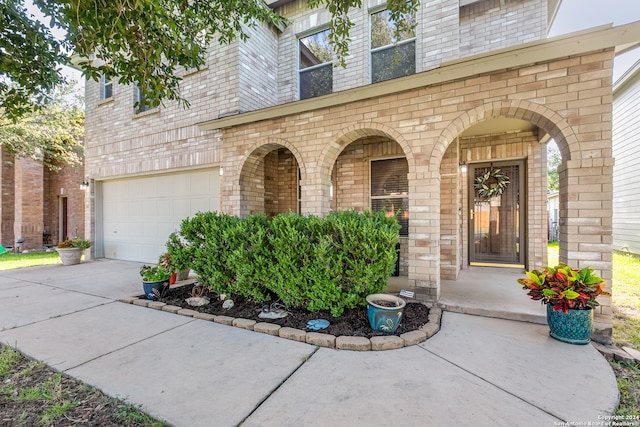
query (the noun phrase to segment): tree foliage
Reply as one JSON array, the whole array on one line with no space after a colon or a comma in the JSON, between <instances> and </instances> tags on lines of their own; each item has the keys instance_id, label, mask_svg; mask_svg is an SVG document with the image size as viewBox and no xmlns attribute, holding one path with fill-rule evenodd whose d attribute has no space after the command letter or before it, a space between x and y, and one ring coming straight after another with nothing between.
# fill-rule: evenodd
<instances>
[{"instance_id":1,"label":"tree foliage","mask_svg":"<svg viewBox=\"0 0 640 427\"><path fill-rule=\"evenodd\" d=\"M547 192L551 193L559 190L559 181L558 168L562 162L562 158L559 150L555 142L556 141L550 141L547 147Z\"/></svg>"},{"instance_id":2,"label":"tree foliage","mask_svg":"<svg viewBox=\"0 0 640 427\"><path fill-rule=\"evenodd\" d=\"M36 111L27 112L23 116L16 120L0 115L0 145L3 150L20 158L30 158L41 163L50 170L57 171L66 166L78 166L82 165L83 146L82 139L84 132L84 111L81 100L73 96L74 82L54 91L49 104Z\"/></svg>"},{"instance_id":3,"label":"tree foliage","mask_svg":"<svg viewBox=\"0 0 640 427\"><path fill-rule=\"evenodd\" d=\"M102 74L109 78L117 78L122 84L136 84L142 89L145 106L153 107L173 99L188 107L188 101L181 96L179 71L184 68L200 68L204 63L204 54L208 46L247 38L248 29L261 23L282 27L286 22L260 0L34 0L35 4L50 21L51 26L66 31L66 37L58 42L41 23L28 16L23 6L24 0L0 0L3 30L0 36L0 105L11 118L19 117L33 106L44 103L46 91L63 82L58 65L66 61L72 52L85 59L78 64L89 79L98 80ZM339 64L345 65L348 52L349 31L354 25L348 14L351 9L361 7L361 0L307 0L311 8L326 7L332 15L330 39ZM388 0L388 6L392 20L398 23L397 34L407 31L401 27L407 23L402 17L417 10L418 1Z\"/></svg>"},{"instance_id":4,"label":"tree foliage","mask_svg":"<svg viewBox=\"0 0 640 427\"><path fill-rule=\"evenodd\" d=\"M14 120L32 110L35 106L44 104L50 101L49 93L58 85L64 83L64 79L61 75L59 64L65 62L66 58L62 52L60 43L54 39L48 28L38 21L30 18L21 1L11 0L0 0L0 107L2 115Z\"/></svg>"}]
</instances>

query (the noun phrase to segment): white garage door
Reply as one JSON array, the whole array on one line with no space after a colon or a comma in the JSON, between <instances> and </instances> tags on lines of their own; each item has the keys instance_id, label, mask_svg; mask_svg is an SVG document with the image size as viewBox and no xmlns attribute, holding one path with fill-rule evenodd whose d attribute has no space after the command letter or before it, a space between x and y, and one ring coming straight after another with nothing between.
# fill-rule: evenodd
<instances>
[{"instance_id":1,"label":"white garage door","mask_svg":"<svg viewBox=\"0 0 640 427\"><path fill-rule=\"evenodd\" d=\"M96 231L102 229L103 255L108 258L151 263L156 263L160 255L166 251L166 244L169 234L179 228L182 220L199 212L220 211L220 185L219 168L156 176L150 176L102 182L102 227L97 226Z\"/></svg>"}]
</instances>

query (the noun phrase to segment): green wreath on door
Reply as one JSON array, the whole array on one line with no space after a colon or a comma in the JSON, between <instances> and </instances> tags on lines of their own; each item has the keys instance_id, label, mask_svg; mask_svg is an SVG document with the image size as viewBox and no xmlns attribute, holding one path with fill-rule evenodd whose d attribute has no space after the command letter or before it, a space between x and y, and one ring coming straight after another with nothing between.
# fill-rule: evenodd
<instances>
[{"instance_id":1,"label":"green wreath on door","mask_svg":"<svg viewBox=\"0 0 640 427\"><path fill-rule=\"evenodd\" d=\"M502 195L502 194L510 182L509 177L500 168L492 168L476 178L475 177L474 187L478 195L482 197L489 198Z\"/></svg>"}]
</instances>

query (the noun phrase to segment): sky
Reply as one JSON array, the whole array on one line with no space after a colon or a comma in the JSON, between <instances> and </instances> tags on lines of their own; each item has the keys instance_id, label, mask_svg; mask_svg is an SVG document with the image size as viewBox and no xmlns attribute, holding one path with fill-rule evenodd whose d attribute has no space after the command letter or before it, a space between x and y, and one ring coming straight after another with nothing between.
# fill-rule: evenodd
<instances>
[{"instance_id":1,"label":"sky","mask_svg":"<svg viewBox=\"0 0 640 427\"><path fill-rule=\"evenodd\" d=\"M612 23L617 26L640 20L640 0L563 0L550 31L550 37L582 30L606 24ZM640 59L640 47L630 52L619 56L614 61L614 82L631 66Z\"/></svg>"}]
</instances>

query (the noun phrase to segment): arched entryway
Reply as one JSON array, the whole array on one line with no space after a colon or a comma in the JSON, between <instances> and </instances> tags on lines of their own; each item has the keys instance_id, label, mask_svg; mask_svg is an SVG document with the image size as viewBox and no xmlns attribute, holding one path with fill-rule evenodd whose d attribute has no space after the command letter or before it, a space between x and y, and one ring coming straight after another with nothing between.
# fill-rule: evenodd
<instances>
[{"instance_id":1,"label":"arched entryway","mask_svg":"<svg viewBox=\"0 0 640 427\"><path fill-rule=\"evenodd\" d=\"M300 184L303 174L299 157L286 142L281 141L277 143L268 143L254 147L243 163L239 179L240 201L238 208L240 216L245 216L256 213L264 213L269 217L286 212L301 212L301 197Z\"/></svg>"},{"instance_id":2,"label":"arched entryway","mask_svg":"<svg viewBox=\"0 0 640 427\"><path fill-rule=\"evenodd\" d=\"M326 171L324 182L329 184L327 211L353 209L360 211L368 210L383 211L396 215L401 226L401 235L398 249L399 257L394 276L404 277L404 285L409 274L410 256L410 225L411 220L410 199L410 176L414 167L412 154L402 137L394 130L375 123L354 125L340 133L335 143L327 147L320 159L319 168Z\"/></svg>"},{"instance_id":3,"label":"arched entryway","mask_svg":"<svg viewBox=\"0 0 640 427\"><path fill-rule=\"evenodd\" d=\"M610 228L607 224L606 210L610 203L611 194L607 190L611 176L609 168L613 159L594 158L588 144L582 145L578 140L573 128L563 118L548 107L524 101L488 103L462 114L446 128L434 150L433 162L437 162L441 180L441 209L440 231L442 239L441 256L441 302L451 310L450 297L465 302L475 299L479 305L472 307L466 306L462 308L465 312L526 320L545 320L540 306L528 300L515 281L526 270L539 269L547 264L547 248L548 228L546 190L546 143L551 139L555 140L562 154L562 164L559 169L560 191L560 260L578 268L590 265L603 277L610 278ZM472 255L476 241L473 230L475 171L504 167L518 163L526 175L523 189L526 193L520 204L523 233L516 242L524 253L523 263L513 262L517 270L474 267ZM466 282L468 288L453 289L450 285ZM601 210L581 211L595 205L602 206ZM504 201L498 199L495 206L496 214ZM487 221L487 231L495 217L490 216ZM501 128L504 123L511 123L511 127ZM499 283L503 288L492 289Z\"/></svg>"}]
</instances>

